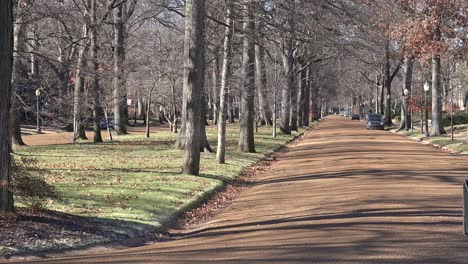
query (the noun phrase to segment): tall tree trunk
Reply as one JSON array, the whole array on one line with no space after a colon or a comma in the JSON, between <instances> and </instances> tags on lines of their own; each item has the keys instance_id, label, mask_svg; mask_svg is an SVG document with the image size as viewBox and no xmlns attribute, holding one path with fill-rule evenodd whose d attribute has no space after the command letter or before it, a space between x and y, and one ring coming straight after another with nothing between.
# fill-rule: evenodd
<instances>
[{"instance_id":1,"label":"tall tree trunk","mask_svg":"<svg viewBox=\"0 0 468 264\"><path fill-rule=\"evenodd\" d=\"M94 135L93 142L97 143L99 142L103 142L101 134L100 121L102 119L103 113L100 96L99 77L98 47L98 43L97 14L97 0L91 0L91 17L90 38L91 46L92 74L92 83L93 105L93 125Z\"/></svg>"},{"instance_id":2,"label":"tall tree trunk","mask_svg":"<svg viewBox=\"0 0 468 264\"><path fill-rule=\"evenodd\" d=\"M441 62L439 56L434 56L432 59L432 118L430 132L430 136L437 136L443 134L447 134L442 124L442 111L441 88Z\"/></svg>"},{"instance_id":3,"label":"tall tree trunk","mask_svg":"<svg viewBox=\"0 0 468 264\"><path fill-rule=\"evenodd\" d=\"M281 103L281 114L280 131L285 134L291 134L290 123L290 103L291 91L294 84L293 71L293 60L292 47L292 43L288 43L288 47L285 54L283 54L283 60L284 70L287 81L286 85L283 86L281 92L282 96Z\"/></svg>"},{"instance_id":4,"label":"tall tree trunk","mask_svg":"<svg viewBox=\"0 0 468 264\"><path fill-rule=\"evenodd\" d=\"M292 67L292 83L290 95L290 129L292 131L298 131L298 103L297 105L298 99L298 77L297 79L298 74L296 64L294 60L293 62Z\"/></svg>"},{"instance_id":5,"label":"tall tree trunk","mask_svg":"<svg viewBox=\"0 0 468 264\"><path fill-rule=\"evenodd\" d=\"M201 105L201 97L204 85L205 63L204 59L205 53L204 39L205 39L205 0L187 0L185 8L185 29L184 52L184 79L183 88L184 92L183 99L183 111L186 117L185 124L185 157L183 167L183 173L194 175L199 175L200 165L200 148L201 116L202 112Z\"/></svg>"},{"instance_id":6,"label":"tall tree trunk","mask_svg":"<svg viewBox=\"0 0 468 264\"><path fill-rule=\"evenodd\" d=\"M297 121L298 127L302 127L304 124L303 125L304 106L303 102L305 99L304 94L305 96L306 80L306 67L305 67L303 59L299 59L297 64L298 68L297 77L298 75L297 85L298 89L297 98Z\"/></svg>"},{"instance_id":7,"label":"tall tree trunk","mask_svg":"<svg viewBox=\"0 0 468 264\"><path fill-rule=\"evenodd\" d=\"M385 45L384 66L384 83L383 81L384 86L383 87L385 91L384 95L385 107L384 116L385 114L384 121L386 126L390 126L393 124L391 116L391 91L390 70L390 61L389 40L387 40Z\"/></svg>"},{"instance_id":8,"label":"tall tree trunk","mask_svg":"<svg viewBox=\"0 0 468 264\"><path fill-rule=\"evenodd\" d=\"M0 72L0 159L0 213L10 212L14 212L14 202L13 195L11 191L11 164L10 131L10 106L12 89L11 88L13 60L13 1L10 0L0 1Z\"/></svg>"},{"instance_id":9,"label":"tall tree trunk","mask_svg":"<svg viewBox=\"0 0 468 264\"><path fill-rule=\"evenodd\" d=\"M137 118L141 119L143 116L144 108L143 101L141 95L141 94L139 91L137 94Z\"/></svg>"},{"instance_id":10,"label":"tall tree trunk","mask_svg":"<svg viewBox=\"0 0 468 264\"><path fill-rule=\"evenodd\" d=\"M23 50L25 41L25 29L26 25L24 19L24 14L22 4L24 4L20 1L18 1L16 16L14 24L13 39L14 43L13 51L14 49L13 58L12 80L11 95L11 123L10 121L12 140L10 142L16 145L25 145L21 133L20 108L16 98L18 91L18 87L22 78L22 66L20 50Z\"/></svg>"},{"instance_id":11,"label":"tall tree trunk","mask_svg":"<svg viewBox=\"0 0 468 264\"><path fill-rule=\"evenodd\" d=\"M208 141L206 133L206 126L208 123L206 122L207 108L207 104L205 100L205 97L202 93L201 100L201 115L200 134L200 138L199 136L200 144L200 150L201 152L212 153L213 151Z\"/></svg>"},{"instance_id":12,"label":"tall tree trunk","mask_svg":"<svg viewBox=\"0 0 468 264\"><path fill-rule=\"evenodd\" d=\"M283 60L284 70L286 78L286 86L283 86L282 90L281 111L281 118L280 129L282 133L287 134L291 134L291 130L295 127L290 126L291 111L292 109L291 102L293 102L291 99L292 92L294 88L294 64L293 37L295 29L294 17L295 15L295 0L288 0L286 4L290 7L288 11L288 27L289 31L285 40L285 46L283 52Z\"/></svg>"},{"instance_id":13,"label":"tall tree trunk","mask_svg":"<svg viewBox=\"0 0 468 264\"><path fill-rule=\"evenodd\" d=\"M219 63L219 48L217 47L214 52L214 58L212 67L213 67L212 79L213 83L213 91L212 89L213 95L212 105L213 107L213 123L216 124L218 123L218 119L220 104L220 89L219 78L220 74Z\"/></svg>"},{"instance_id":14,"label":"tall tree trunk","mask_svg":"<svg viewBox=\"0 0 468 264\"><path fill-rule=\"evenodd\" d=\"M408 96L411 94L412 84L413 65L414 61L412 58L406 57L404 63L404 70L403 91L403 98L401 116L401 122L400 129L406 128L410 129L411 127L411 116L407 106L409 106L408 97L404 95L404 90L407 89L409 93L408 92Z\"/></svg>"},{"instance_id":15,"label":"tall tree trunk","mask_svg":"<svg viewBox=\"0 0 468 264\"><path fill-rule=\"evenodd\" d=\"M73 142L77 139L87 139L85 131L85 127L87 115L87 112L83 104L84 80L83 74L84 60L84 56L87 50L88 44L87 38L88 36L88 28L86 24L82 26L83 28L82 36L84 40L80 48L79 48L76 68L75 72L74 95L74 137Z\"/></svg>"},{"instance_id":16,"label":"tall tree trunk","mask_svg":"<svg viewBox=\"0 0 468 264\"><path fill-rule=\"evenodd\" d=\"M319 89L317 85L317 81L319 77L319 73L318 69L311 66L311 70L310 74L311 74L310 82L311 100L310 98L311 103L311 107L312 111L310 119L311 121L318 120L318 105Z\"/></svg>"},{"instance_id":17,"label":"tall tree trunk","mask_svg":"<svg viewBox=\"0 0 468 264\"><path fill-rule=\"evenodd\" d=\"M253 3L249 0L243 0L245 1L243 6L245 10L243 26L244 33L243 42L242 78L241 110L240 123L240 133L238 146L240 151L253 153L255 152L254 133L254 119L255 85L255 49L252 37L255 29L254 18Z\"/></svg>"},{"instance_id":18,"label":"tall tree trunk","mask_svg":"<svg viewBox=\"0 0 468 264\"><path fill-rule=\"evenodd\" d=\"M310 79L311 75L311 66L309 65L304 71L303 81L304 93L302 103L302 112L303 110L302 117L302 125L308 127L309 125L310 105L310 89L311 83Z\"/></svg>"},{"instance_id":19,"label":"tall tree trunk","mask_svg":"<svg viewBox=\"0 0 468 264\"><path fill-rule=\"evenodd\" d=\"M383 115L385 111L385 99L384 101L385 95L385 88L384 81L383 79L379 86L380 98L379 103L380 105L379 110L381 115Z\"/></svg>"},{"instance_id":20,"label":"tall tree trunk","mask_svg":"<svg viewBox=\"0 0 468 264\"><path fill-rule=\"evenodd\" d=\"M127 102L127 93L125 81L125 77L123 65L125 60L125 29L123 16L126 6L125 1L113 10L113 30L114 38L113 43L114 47L113 52L114 67L113 86L114 115L114 120L115 130L118 135L126 134L127 130L126 126L128 122L128 114L126 114Z\"/></svg>"},{"instance_id":21,"label":"tall tree trunk","mask_svg":"<svg viewBox=\"0 0 468 264\"><path fill-rule=\"evenodd\" d=\"M385 90L385 119L384 121L386 126L390 126L393 125L392 119L391 116L391 88L392 82L394 78L398 72L400 68L400 63L398 64L392 73L391 74L390 67L390 53L389 49L390 44L388 39L386 42L385 51L384 74L383 87Z\"/></svg>"},{"instance_id":22,"label":"tall tree trunk","mask_svg":"<svg viewBox=\"0 0 468 264\"><path fill-rule=\"evenodd\" d=\"M227 0L227 5L226 24L224 36L223 51L223 63L221 75L220 103L218 123L218 142L217 147L216 160L218 164L225 164L226 140L226 122L227 112L228 90L229 82L231 71L232 50L231 48L233 35L232 2L234 0Z\"/></svg>"},{"instance_id":23,"label":"tall tree trunk","mask_svg":"<svg viewBox=\"0 0 468 264\"><path fill-rule=\"evenodd\" d=\"M234 123L235 121L235 114L234 99L234 94L233 96L232 91L231 87L228 86L228 117L229 123Z\"/></svg>"},{"instance_id":24,"label":"tall tree trunk","mask_svg":"<svg viewBox=\"0 0 468 264\"><path fill-rule=\"evenodd\" d=\"M178 133L177 110L176 96L175 91L176 83L174 82L171 86L172 105L173 126L173 128L172 132L174 133Z\"/></svg>"},{"instance_id":25,"label":"tall tree trunk","mask_svg":"<svg viewBox=\"0 0 468 264\"><path fill-rule=\"evenodd\" d=\"M152 90L154 89L152 89L148 92L146 109L145 120L146 120L145 125L145 135L148 139L150 136L150 111L152 96Z\"/></svg>"},{"instance_id":26,"label":"tall tree trunk","mask_svg":"<svg viewBox=\"0 0 468 264\"><path fill-rule=\"evenodd\" d=\"M260 113L262 120L262 124L272 125L272 113L270 108L268 104L266 91L267 83L267 74L265 66L265 51L263 46L255 44L255 72L256 86L257 90Z\"/></svg>"}]
</instances>

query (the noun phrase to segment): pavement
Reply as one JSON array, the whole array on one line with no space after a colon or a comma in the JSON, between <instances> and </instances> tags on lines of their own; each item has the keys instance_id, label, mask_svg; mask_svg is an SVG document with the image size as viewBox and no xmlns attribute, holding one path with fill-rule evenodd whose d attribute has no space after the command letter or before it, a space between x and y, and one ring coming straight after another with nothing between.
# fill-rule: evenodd
<instances>
[{"instance_id":1,"label":"pavement","mask_svg":"<svg viewBox=\"0 0 468 264\"><path fill-rule=\"evenodd\" d=\"M41 259L35 259L35 263L258 263L468 263L468 239L463 235L462 218L462 181L468 174L468 163L465 159L384 131L367 131L361 122L333 116L318 124L317 128L305 134L304 139L291 147L289 152L255 180L255 186L243 191L233 203L209 221L201 225L184 230L172 230L176 238L169 241L140 247L96 253L85 253L81 255Z\"/></svg>"}]
</instances>

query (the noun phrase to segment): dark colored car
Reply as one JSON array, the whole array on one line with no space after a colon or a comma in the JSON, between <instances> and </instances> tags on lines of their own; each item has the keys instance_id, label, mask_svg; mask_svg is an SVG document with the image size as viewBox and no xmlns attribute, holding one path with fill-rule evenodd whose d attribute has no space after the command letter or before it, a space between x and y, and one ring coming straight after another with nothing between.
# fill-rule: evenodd
<instances>
[{"instance_id":1,"label":"dark colored car","mask_svg":"<svg viewBox=\"0 0 468 264\"><path fill-rule=\"evenodd\" d=\"M352 114L351 119L352 120L360 120L360 118L359 114Z\"/></svg>"},{"instance_id":2,"label":"dark colored car","mask_svg":"<svg viewBox=\"0 0 468 264\"><path fill-rule=\"evenodd\" d=\"M115 129L114 124L114 119L113 115L109 115L111 116L108 116L108 120L109 128L111 129ZM107 129L107 125L104 116L102 119L101 117L100 124L100 128L103 129Z\"/></svg>"},{"instance_id":3,"label":"dark colored car","mask_svg":"<svg viewBox=\"0 0 468 264\"><path fill-rule=\"evenodd\" d=\"M380 114L369 114L368 117L367 129L384 130L384 123Z\"/></svg>"}]
</instances>

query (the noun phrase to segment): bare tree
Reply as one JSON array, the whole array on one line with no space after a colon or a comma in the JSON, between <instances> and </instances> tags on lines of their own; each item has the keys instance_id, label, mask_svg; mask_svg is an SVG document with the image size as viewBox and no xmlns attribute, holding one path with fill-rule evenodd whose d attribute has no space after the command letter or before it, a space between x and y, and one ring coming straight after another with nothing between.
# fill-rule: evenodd
<instances>
[{"instance_id":1,"label":"bare tree","mask_svg":"<svg viewBox=\"0 0 468 264\"><path fill-rule=\"evenodd\" d=\"M221 74L220 102L219 116L218 121L218 141L216 159L217 163L221 164L225 163L226 141L226 127L228 95L228 90L229 82L231 71L232 47L233 29L233 21L232 14L233 0L227 0L227 8L225 32L223 47L223 64Z\"/></svg>"},{"instance_id":2,"label":"bare tree","mask_svg":"<svg viewBox=\"0 0 468 264\"><path fill-rule=\"evenodd\" d=\"M14 212L14 204L13 195L10 188L11 180L11 158L10 154L11 150L10 145L10 110L11 88L12 69L13 59L13 1L10 0L0 1L0 62L0 93L3 96L0 96L0 213L10 212Z\"/></svg>"},{"instance_id":3,"label":"bare tree","mask_svg":"<svg viewBox=\"0 0 468 264\"><path fill-rule=\"evenodd\" d=\"M17 1L15 21L14 22L14 34L13 32L14 46L13 48L14 52L13 70L12 77L11 110L11 127L12 143L16 145L25 145L21 135L20 112L20 107L18 101L18 88L20 84L22 77L22 64L21 53L20 51L24 50L25 42L25 29L26 25L25 19L26 13L25 9L29 6L21 1Z\"/></svg>"},{"instance_id":4,"label":"bare tree","mask_svg":"<svg viewBox=\"0 0 468 264\"><path fill-rule=\"evenodd\" d=\"M75 73L74 94L74 134L73 141L76 141L76 139L87 139L85 132L86 118L87 120L86 110L84 106L84 100L83 96L84 88L84 81L83 70L85 58L85 54L88 49L88 28L85 22L82 31L83 40L79 48L77 61Z\"/></svg>"},{"instance_id":5,"label":"bare tree","mask_svg":"<svg viewBox=\"0 0 468 264\"><path fill-rule=\"evenodd\" d=\"M253 4L251 0L245 0L243 6L245 14L243 25L244 36L243 37L242 83L241 107L240 130L240 135L238 147L241 152L255 152L254 133L254 117L255 83L255 47L252 38L255 26L253 8Z\"/></svg>"},{"instance_id":6,"label":"bare tree","mask_svg":"<svg viewBox=\"0 0 468 264\"><path fill-rule=\"evenodd\" d=\"M205 37L204 33L205 27L205 0L186 0L185 14L186 18L185 27L184 54L184 62L183 105L183 114L185 117L185 157L183 167L183 173L194 175L199 175L200 165L200 140L201 124L200 120L202 119L201 98L204 85L205 51L204 41Z\"/></svg>"},{"instance_id":7,"label":"bare tree","mask_svg":"<svg viewBox=\"0 0 468 264\"><path fill-rule=\"evenodd\" d=\"M115 129L119 135L128 133L127 132L126 126L128 122L127 91L124 64L126 57L127 24L135 9L138 0L133 0L131 1L124 1L113 10L113 52L114 66L113 87L114 107Z\"/></svg>"}]
</instances>

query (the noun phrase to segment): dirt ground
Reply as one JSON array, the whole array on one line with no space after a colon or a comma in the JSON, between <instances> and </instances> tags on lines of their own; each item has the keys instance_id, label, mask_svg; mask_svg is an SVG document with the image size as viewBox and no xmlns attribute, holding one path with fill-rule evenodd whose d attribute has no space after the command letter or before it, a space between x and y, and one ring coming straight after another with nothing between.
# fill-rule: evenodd
<instances>
[{"instance_id":1,"label":"dirt ground","mask_svg":"<svg viewBox=\"0 0 468 264\"><path fill-rule=\"evenodd\" d=\"M56 256L52 258L36 257L35 263L243 263L468 263L468 239L463 235L462 218L462 181L468 174L467 159L442 152L437 149L411 141L404 137L383 131L367 131L361 122L333 116L322 122L267 170L256 177L251 188L245 190L225 209L205 223L185 229L171 230L174 240L129 249L95 253L83 253L77 256Z\"/></svg>"}]
</instances>

